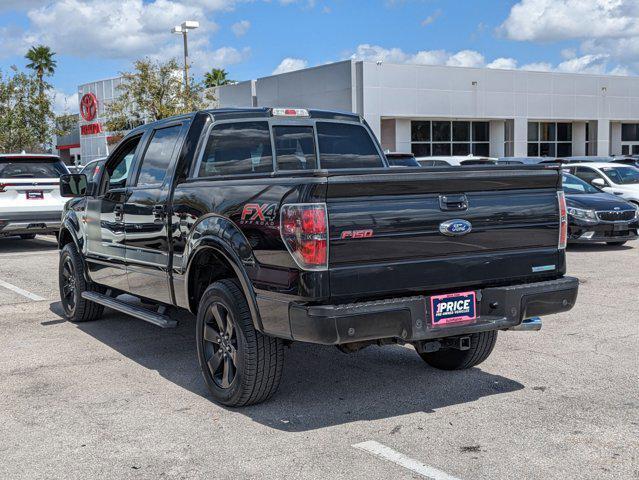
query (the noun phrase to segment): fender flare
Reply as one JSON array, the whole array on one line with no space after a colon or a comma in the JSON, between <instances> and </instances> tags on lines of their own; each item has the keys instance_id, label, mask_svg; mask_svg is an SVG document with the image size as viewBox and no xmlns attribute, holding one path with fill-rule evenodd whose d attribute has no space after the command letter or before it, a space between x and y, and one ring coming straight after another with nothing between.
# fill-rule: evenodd
<instances>
[{"instance_id":1,"label":"fender flare","mask_svg":"<svg viewBox=\"0 0 639 480\"><path fill-rule=\"evenodd\" d=\"M192 231L187 247L188 255L184 272L185 286L185 293L187 297L187 304L190 289L191 273L193 261L202 250L210 249L223 258L232 268L246 298L256 331L264 332L256 296L250 279L244 265L255 263L250 244L246 238L233 222L224 217L214 215L203 218Z\"/></svg>"},{"instance_id":2,"label":"fender flare","mask_svg":"<svg viewBox=\"0 0 639 480\"><path fill-rule=\"evenodd\" d=\"M77 234L78 227L73 223L72 219L67 216L64 217L59 231L58 240L58 249L62 250L64 246L62 242L65 232L70 236L80 256L84 279L88 282L92 282L88 275L88 270L83 253L83 249Z\"/></svg>"}]
</instances>

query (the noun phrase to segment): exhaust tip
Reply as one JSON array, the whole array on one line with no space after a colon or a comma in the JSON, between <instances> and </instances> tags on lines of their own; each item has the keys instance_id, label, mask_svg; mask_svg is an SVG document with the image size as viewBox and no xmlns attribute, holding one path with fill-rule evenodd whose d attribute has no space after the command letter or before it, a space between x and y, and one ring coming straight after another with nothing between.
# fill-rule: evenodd
<instances>
[{"instance_id":1,"label":"exhaust tip","mask_svg":"<svg viewBox=\"0 0 639 480\"><path fill-rule=\"evenodd\" d=\"M524 319L520 324L507 329L513 331L537 331L541 330L542 326L542 319L539 317L533 317L528 319Z\"/></svg>"}]
</instances>

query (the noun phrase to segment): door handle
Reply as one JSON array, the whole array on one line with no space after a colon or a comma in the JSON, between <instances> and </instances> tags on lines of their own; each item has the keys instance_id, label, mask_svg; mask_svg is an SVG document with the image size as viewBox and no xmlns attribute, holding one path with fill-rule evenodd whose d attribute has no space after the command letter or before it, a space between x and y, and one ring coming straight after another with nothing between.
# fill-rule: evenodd
<instances>
[{"instance_id":1,"label":"door handle","mask_svg":"<svg viewBox=\"0 0 639 480\"><path fill-rule=\"evenodd\" d=\"M456 194L452 195L440 195L439 198L440 209L444 211L453 211L466 210L468 207L468 200L466 194Z\"/></svg>"},{"instance_id":2,"label":"door handle","mask_svg":"<svg viewBox=\"0 0 639 480\"><path fill-rule=\"evenodd\" d=\"M122 204L116 204L114 207L113 212L114 210L114 216L116 221L121 221L123 220L124 208Z\"/></svg>"}]
</instances>

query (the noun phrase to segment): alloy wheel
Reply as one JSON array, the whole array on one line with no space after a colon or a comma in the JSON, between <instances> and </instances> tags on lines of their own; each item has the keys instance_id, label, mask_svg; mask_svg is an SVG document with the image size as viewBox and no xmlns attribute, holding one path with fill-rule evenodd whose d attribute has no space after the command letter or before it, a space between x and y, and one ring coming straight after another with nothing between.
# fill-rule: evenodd
<instances>
[{"instance_id":1,"label":"alloy wheel","mask_svg":"<svg viewBox=\"0 0 639 480\"><path fill-rule=\"evenodd\" d=\"M63 264L62 273L62 296L64 303L64 305L69 313L73 312L75 308L75 296L76 288L75 269L71 259L68 255Z\"/></svg>"},{"instance_id":2,"label":"alloy wheel","mask_svg":"<svg viewBox=\"0 0 639 480\"><path fill-rule=\"evenodd\" d=\"M237 375L237 353L238 343L232 315L228 308L220 302L214 302L206 315L203 334L202 338L206 362L211 376L217 386L224 389L230 388Z\"/></svg>"}]
</instances>

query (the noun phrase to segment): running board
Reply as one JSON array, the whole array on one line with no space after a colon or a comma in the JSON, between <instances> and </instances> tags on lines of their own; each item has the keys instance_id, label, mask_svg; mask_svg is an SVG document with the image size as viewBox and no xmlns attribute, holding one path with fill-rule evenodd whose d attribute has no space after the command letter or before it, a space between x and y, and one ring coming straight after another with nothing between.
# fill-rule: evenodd
<instances>
[{"instance_id":1,"label":"running board","mask_svg":"<svg viewBox=\"0 0 639 480\"><path fill-rule=\"evenodd\" d=\"M175 328L178 322L165 315L155 312L139 306L130 304L112 297L102 294L96 292L84 291L81 296L87 300L95 303L100 304L115 310L156 325L162 328Z\"/></svg>"}]
</instances>

